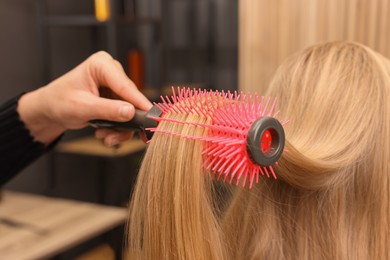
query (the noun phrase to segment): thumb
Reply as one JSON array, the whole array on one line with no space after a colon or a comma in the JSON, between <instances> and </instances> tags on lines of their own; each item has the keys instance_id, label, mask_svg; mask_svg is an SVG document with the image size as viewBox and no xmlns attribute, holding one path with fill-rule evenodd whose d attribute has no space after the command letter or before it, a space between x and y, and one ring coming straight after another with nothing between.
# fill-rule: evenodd
<instances>
[{"instance_id":1,"label":"thumb","mask_svg":"<svg viewBox=\"0 0 390 260\"><path fill-rule=\"evenodd\" d=\"M86 120L92 120L97 119L114 121L121 122L127 121L134 117L135 109L133 105L124 101L118 100L109 99L98 97L94 97L89 100L91 101L90 105L90 109L86 109L86 115L85 113Z\"/></svg>"}]
</instances>

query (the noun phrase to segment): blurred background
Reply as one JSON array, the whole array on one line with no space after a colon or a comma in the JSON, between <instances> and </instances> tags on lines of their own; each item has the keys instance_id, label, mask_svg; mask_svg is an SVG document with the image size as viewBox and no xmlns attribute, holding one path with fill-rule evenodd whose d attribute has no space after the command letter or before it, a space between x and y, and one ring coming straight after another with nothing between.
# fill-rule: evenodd
<instances>
[{"instance_id":1,"label":"blurred background","mask_svg":"<svg viewBox=\"0 0 390 260\"><path fill-rule=\"evenodd\" d=\"M32 90L46 84L74 67L96 51L105 50L120 61L128 74L142 91L152 99L158 98L161 91L172 86L192 86L205 88L236 89L237 82L237 0L203 0L199 1L183 0L122 0L104 1L82 0L48 0L44 1L16 0L0 2L0 30L2 34L0 53L0 77L2 81L0 96L2 101L21 92ZM47 188L47 165L45 157L10 183L8 187L34 192L44 192ZM71 138L85 133L69 133ZM103 12L103 16L98 18L99 12ZM107 8L105 2L109 3Z\"/></svg>"},{"instance_id":2,"label":"blurred background","mask_svg":"<svg viewBox=\"0 0 390 260\"><path fill-rule=\"evenodd\" d=\"M237 64L238 2L233 0L52 0L15 0L0 2L0 76L2 83L0 89L0 103L16 95L41 87L75 67L93 53L102 50L109 52L115 59L119 60L129 76L136 84L142 92L152 100L156 100L161 93L167 93L171 86L186 86L199 88L228 89L234 90L237 86ZM118 149L104 147L99 141L93 139L93 128L66 133L59 146L27 168L3 188L7 190L84 202L120 207L127 205L145 147L143 143L138 140L124 145ZM115 243L114 250L121 248L122 228L117 228L113 235L88 239L96 241L85 241L52 257L62 259L72 258L89 250L102 241ZM2 239L2 205L0 201L0 255L6 256L4 249L11 246ZM33 216L39 213L24 212Z\"/></svg>"},{"instance_id":3,"label":"blurred background","mask_svg":"<svg viewBox=\"0 0 390 260\"><path fill-rule=\"evenodd\" d=\"M19 93L38 88L70 70L96 51L105 50L121 62L128 75L151 100L157 100L159 95L168 91L171 86L186 86L198 88L253 91L263 94L276 69L287 57L304 48L319 42L345 40L361 42L386 56L390 57L390 5L388 0L220 0L14 0L0 2L0 78L2 82L0 89L0 103ZM63 198L118 207L126 206L145 147L139 140L134 140L117 149L107 148L91 137L93 130L89 128L83 130L66 133L61 143L51 152L33 164L5 186L6 190L18 191L47 196L51 198ZM83 242L81 247L70 246L50 257L62 259L73 258L88 251L102 241L98 239L96 243ZM122 234L118 231L116 235L102 239L121 248L120 238ZM0 225L0 256L2 251ZM0 219L3 206L0 202ZM113 259L108 256L102 259Z\"/></svg>"}]
</instances>

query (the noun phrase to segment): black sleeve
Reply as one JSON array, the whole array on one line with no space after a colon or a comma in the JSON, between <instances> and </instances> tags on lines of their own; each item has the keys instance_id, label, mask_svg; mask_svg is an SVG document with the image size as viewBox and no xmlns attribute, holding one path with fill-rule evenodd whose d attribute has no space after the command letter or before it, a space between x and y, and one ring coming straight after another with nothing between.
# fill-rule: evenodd
<instances>
[{"instance_id":1,"label":"black sleeve","mask_svg":"<svg viewBox=\"0 0 390 260\"><path fill-rule=\"evenodd\" d=\"M57 142L59 138L47 147L44 144L34 140L29 131L21 120L17 111L18 100L22 96L20 95L2 104L0 107L0 187L28 165L44 154L48 150L52 148Z\"/></svg>"}]
</instances>

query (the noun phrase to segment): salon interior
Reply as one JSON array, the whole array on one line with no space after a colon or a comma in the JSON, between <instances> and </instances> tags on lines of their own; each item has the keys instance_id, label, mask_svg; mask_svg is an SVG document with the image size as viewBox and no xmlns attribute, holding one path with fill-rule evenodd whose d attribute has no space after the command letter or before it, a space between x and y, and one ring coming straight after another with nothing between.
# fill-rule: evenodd
<instances>
[{"instance_id":1,"label":"salon interior","mask_svg":"<svg viewBox=\"0 0 390 260\"><path fill-rule=\"evenodd\" d=\"M390 7L387 1L309 0L289 1L281 0L58 0L14 0L0 2L0 80L0 102L24 92L28 92L45 85L72 69L95 52L103 50L120 62L127 75L151 102L160 102L160 95L169 96L172 92L172 87L187 87L191 89L208 89L230 91L255 91L260 94L264 91L277 67L289 56L299 50L318 42L344 40L358 41L380 52L386 56L390 55L388 31L390 22L387 14ZM137 134L131 139L115 147L108 147L94 137L94 127L87 127L81 130L67 131L59 143L42 157L21 171L18 175L1 187L0 210L0 259L14 260L25 259L121 259L124 233L128 212L127 208L140 165L147 146Z\"/></svg>"}]
</instances>

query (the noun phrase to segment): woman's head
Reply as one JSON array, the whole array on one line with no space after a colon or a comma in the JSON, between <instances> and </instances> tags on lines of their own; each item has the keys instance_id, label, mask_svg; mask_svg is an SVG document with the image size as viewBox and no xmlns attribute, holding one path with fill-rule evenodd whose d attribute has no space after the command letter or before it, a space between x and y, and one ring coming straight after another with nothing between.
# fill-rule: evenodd
<instances>
[{"instance_id":1,"label":"woman's head","mask_svg":"<svg viewBox=\"0 0 390 260\"><path fill-rule=\"evenodd\" d=\"M291 58L280 67L269 87L267 95L278 96L282 116L289 119L290 123L286 128L286 137L289 142L300 154L318 162L318 166L333 167L338 170L347 169L347 176L333 175L329 172L323 172L323 182L317 178L322 178L321 174L316 172L312 179L318 183L311 183L309 177L303 176L302 185L310 187L330 184L334 182L339 184L342 179L348 183L354 174L349 174L350 167L365 164L385 165L386 158L389 158L389 146L383 144L389 144L390 105L390 65L388 60L366 47L356 43L338 42L317 45L307 49ZM287 153L285 157L292 157L295 153ZM371 169L383 172L383 166L382 169Z\"/></svg>"},{"instance_id":2,"label":"woman's head","mask_svg":"<svg viewBox=\"0 0 390 260\"><path fill-rule=\"evenodd\" d=\"M276 182L267 181L264 185L256 185L252 191L237 190L229 209L224 216L223 229L233 256L238 259L245 253L249 257L272 259L388 259L386 245L390 240L389 220L390 213L390 65L387 59L360 44L340 42L336 43L320 44L307 49L286 61L277 72L266 94L278 97L282 117L291 120L285 128L288 152L284 153L275 171L279 178ZM232 237L239 238L240 243L237 247ZM240 229L228 228L240 224Z\"/></svg>"},{"instance_id":3,"label":"woman's head","mask_svg":"<svg viewBox=\"0 0 390 260\"><path fill-rule=\"evenodd\" d=\"M276 169L279 180L264 179L250 190L241 188L234 189L231 196L215 196L214 187L208 174L202 171L202 142L163 134L156 134L145 156L131 203L129 225L129 256L138 259L229 259L311 259L386 258L389 240L390 198L390 73L389 61L366 47L355 43L345 43L339 42L316 45L294 56L284 63L275 75L266 95L279 97L280 117L291 121L285 128L288 152L284 153ZM159 128L187 135L208 135L206 130L192 126L165 123L160 123ZM204 122L205 118L193 115L173 115L181 120Z\"/></svg>"}]
</instances>

